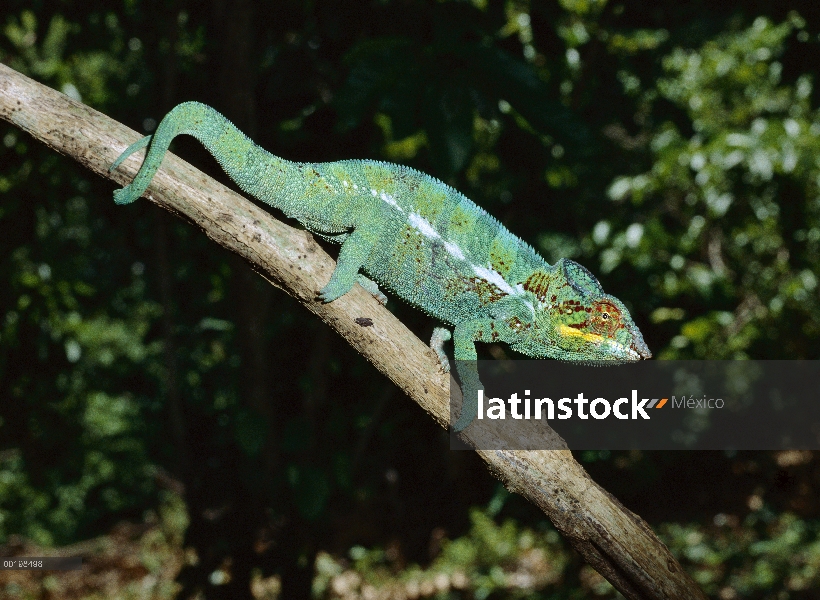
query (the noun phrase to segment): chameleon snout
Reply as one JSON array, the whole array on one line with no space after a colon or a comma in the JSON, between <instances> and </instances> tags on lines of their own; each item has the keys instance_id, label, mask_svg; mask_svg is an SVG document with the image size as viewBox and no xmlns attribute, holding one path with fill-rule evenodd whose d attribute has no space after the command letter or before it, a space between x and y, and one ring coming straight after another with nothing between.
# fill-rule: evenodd
<instances>
[{"instance_id":1,"label":"chameleon snout","mask_svg":"<svg viewBox=\"0 0 820 600\"><path fill-rule=\"evenodd\" d=\"M639 355L641 359L649 359L653 356L651 352L639 332L631 345L631 349Z\"/></svg>"}]
</instances>

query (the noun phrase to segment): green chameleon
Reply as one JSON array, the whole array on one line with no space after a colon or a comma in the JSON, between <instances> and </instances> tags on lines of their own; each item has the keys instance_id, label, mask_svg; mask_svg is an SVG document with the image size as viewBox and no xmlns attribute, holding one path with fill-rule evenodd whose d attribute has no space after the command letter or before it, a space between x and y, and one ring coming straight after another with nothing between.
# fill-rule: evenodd
<instances>
[{"instance_id":1,"label":"green chameleon","mask_svg":"<svg viewBox=\"0 0 820 600\"><path fill-rule=\"evenodd\" d=\"M477 376L475 342L505 342L515 350L532 357L591 362L604 361L631 362L652 356L623 303L603 290L596 278L583 266L565 258L550 266L533 248L509 232L498 221L459 192L436 179L405 166L370 160L347 160L325 163L300 163L284 160L263 150L213 108L197 102L180 103L163 118L155 133L129 146L111 167L112 171L135 151L151 145L133 183L113 193L116 204L129 204L145 192L175 135L193 135L212 153L226 172L245 192L277 208L323 238L341 244L337 265L326 286L318 292L318 298L328 303L347 293L356 281L383 303L387 301L373 280L430 315L453 326L454 355L465 402L454 429L459 432L475 418L478 389L484 389ZM430 344L447 372L450 366L442 345L452 337L449 329L435 328Z\"/></svg>"}]
</instances>

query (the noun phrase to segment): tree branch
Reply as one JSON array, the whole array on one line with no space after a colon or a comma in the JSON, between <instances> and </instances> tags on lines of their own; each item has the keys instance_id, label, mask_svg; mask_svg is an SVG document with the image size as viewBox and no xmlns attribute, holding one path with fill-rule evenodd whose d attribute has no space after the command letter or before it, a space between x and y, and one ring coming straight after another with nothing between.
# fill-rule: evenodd
<instances>
[{"instance_id":1,"label":"tree branch","mask_svg":"<svg viewBox=\"0 0 820 600\"><path fill-rule=\"evenodd\" d=\"M315 301L315 294L329 279L335 264L306 231L298 231L274 219L271 215L168 152L147 193L151 202L198 225L213 241L246 259L270 284L283 289L329 325L445 428L449 420L449 378L441 373L435 353L359 286L329 305ZM478 451L493 473L509 488L539 506L585 559L627 597L633 600L704 599L701 592L645 522L590 479L568 450L542 451ZM26 77L0 63L0 116L60 153L73 158L91 170L122 185L130 182L142 161L142 153L132 156L112 175L107 169L125 148L140 137L136 132L96 111ZM356 318L371 318L372 326L358 325Z\"/></svg>"}]
</instances>

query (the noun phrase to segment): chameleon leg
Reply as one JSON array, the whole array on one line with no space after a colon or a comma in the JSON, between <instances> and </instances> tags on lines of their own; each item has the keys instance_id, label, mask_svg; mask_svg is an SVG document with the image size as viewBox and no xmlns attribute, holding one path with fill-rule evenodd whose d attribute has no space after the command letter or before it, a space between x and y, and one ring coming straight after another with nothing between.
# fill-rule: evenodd
<instances>
[{"instance_id":1,"label":"chameleon leg","mask_svg":"<svg viewBox=\"0 0 820 600\"><path fill-rule=\"evenodd\" d=\"M474 341L492 341L491 333L494 325L501 326L501 322L496 322L489 319L477 319L457 324L453 332L454 340L454 356L456 360L456 367L461 383L463 398L461 413L453 427L454 431L458 432L467 427L477 416L478 401L477 392L484 389L479 379L477 365L477 356Z\"/></svg>"},{"instance_id":2,"label":"chameleon leg","mask_svg":"<svg viewBox=\"0 0 820 600\"><path fill-rule=\"evenodd\" d=\"M367 259L379 237L378 227L375 231L366 227L354 229L342 244L339 254L336 267L327 285L318 294L320 300L326 303L333 301L348 292L358 280L359 270Z\"/></svg>"},{"instance_id":3,"label":"chameleon leg","mask_svg":"<svg viewBox=\"0 0 820 600\"><path fill-rule=\"evenodd\" d=\"M388 299L380 290L377 283L361 273L356 274L356 282L377 300L381 304L386 306ZM350 232L346 232L339 234L332 234L314 231L315 234L329 241L343 245L350 236Z\"/></svg>"},{"instance_id":4,"label":"chameleon leg","mask_svg":"<svg viewBox=\"0 0 820 600\"><path fill-rule=\"evenodd\" d=\"M373 296L377 301L383 305L386 305L388 298L381 291L376 283L359 272L356 279L360 286Z\"/></svg>"},{"instance_id":5,"label":"chameleon leg","mask_svg":"<svg viewBox=\"0 0 820 600\"><path fill-rule=\"evenodd\" d=\"M441 327L435 327L430 342L430 346L436 354L440 362L444 372L447 373L450 371L450 364L447 356L444 350L443 346L445 342L451 340L451 333L448 329Z\"/></svg>"}]
</instances>

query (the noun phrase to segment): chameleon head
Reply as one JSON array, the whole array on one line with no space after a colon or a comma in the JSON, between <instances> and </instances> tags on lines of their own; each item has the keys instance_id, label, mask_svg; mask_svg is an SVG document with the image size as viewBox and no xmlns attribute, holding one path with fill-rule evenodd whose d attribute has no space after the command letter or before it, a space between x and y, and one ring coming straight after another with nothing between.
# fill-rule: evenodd
<instances>
[{"instance_id":1,"label":"chameleon head","mask_svg":"<svg viewBox=\"0 0 820 600\"><path fill-rule=\"evenodd\" d=\"M525 290L533 292L536 297L535 312L533 325L513 348L530 356L559 358L563 360L600 362L631 362L651 358L651 353L626 308L620 300L605 293L596 278L584 267L568 259L561 259L554 266L550 273L536 272L544 274L536 284L532 276L523 286Z\"/></svg>"}]
</instances>

